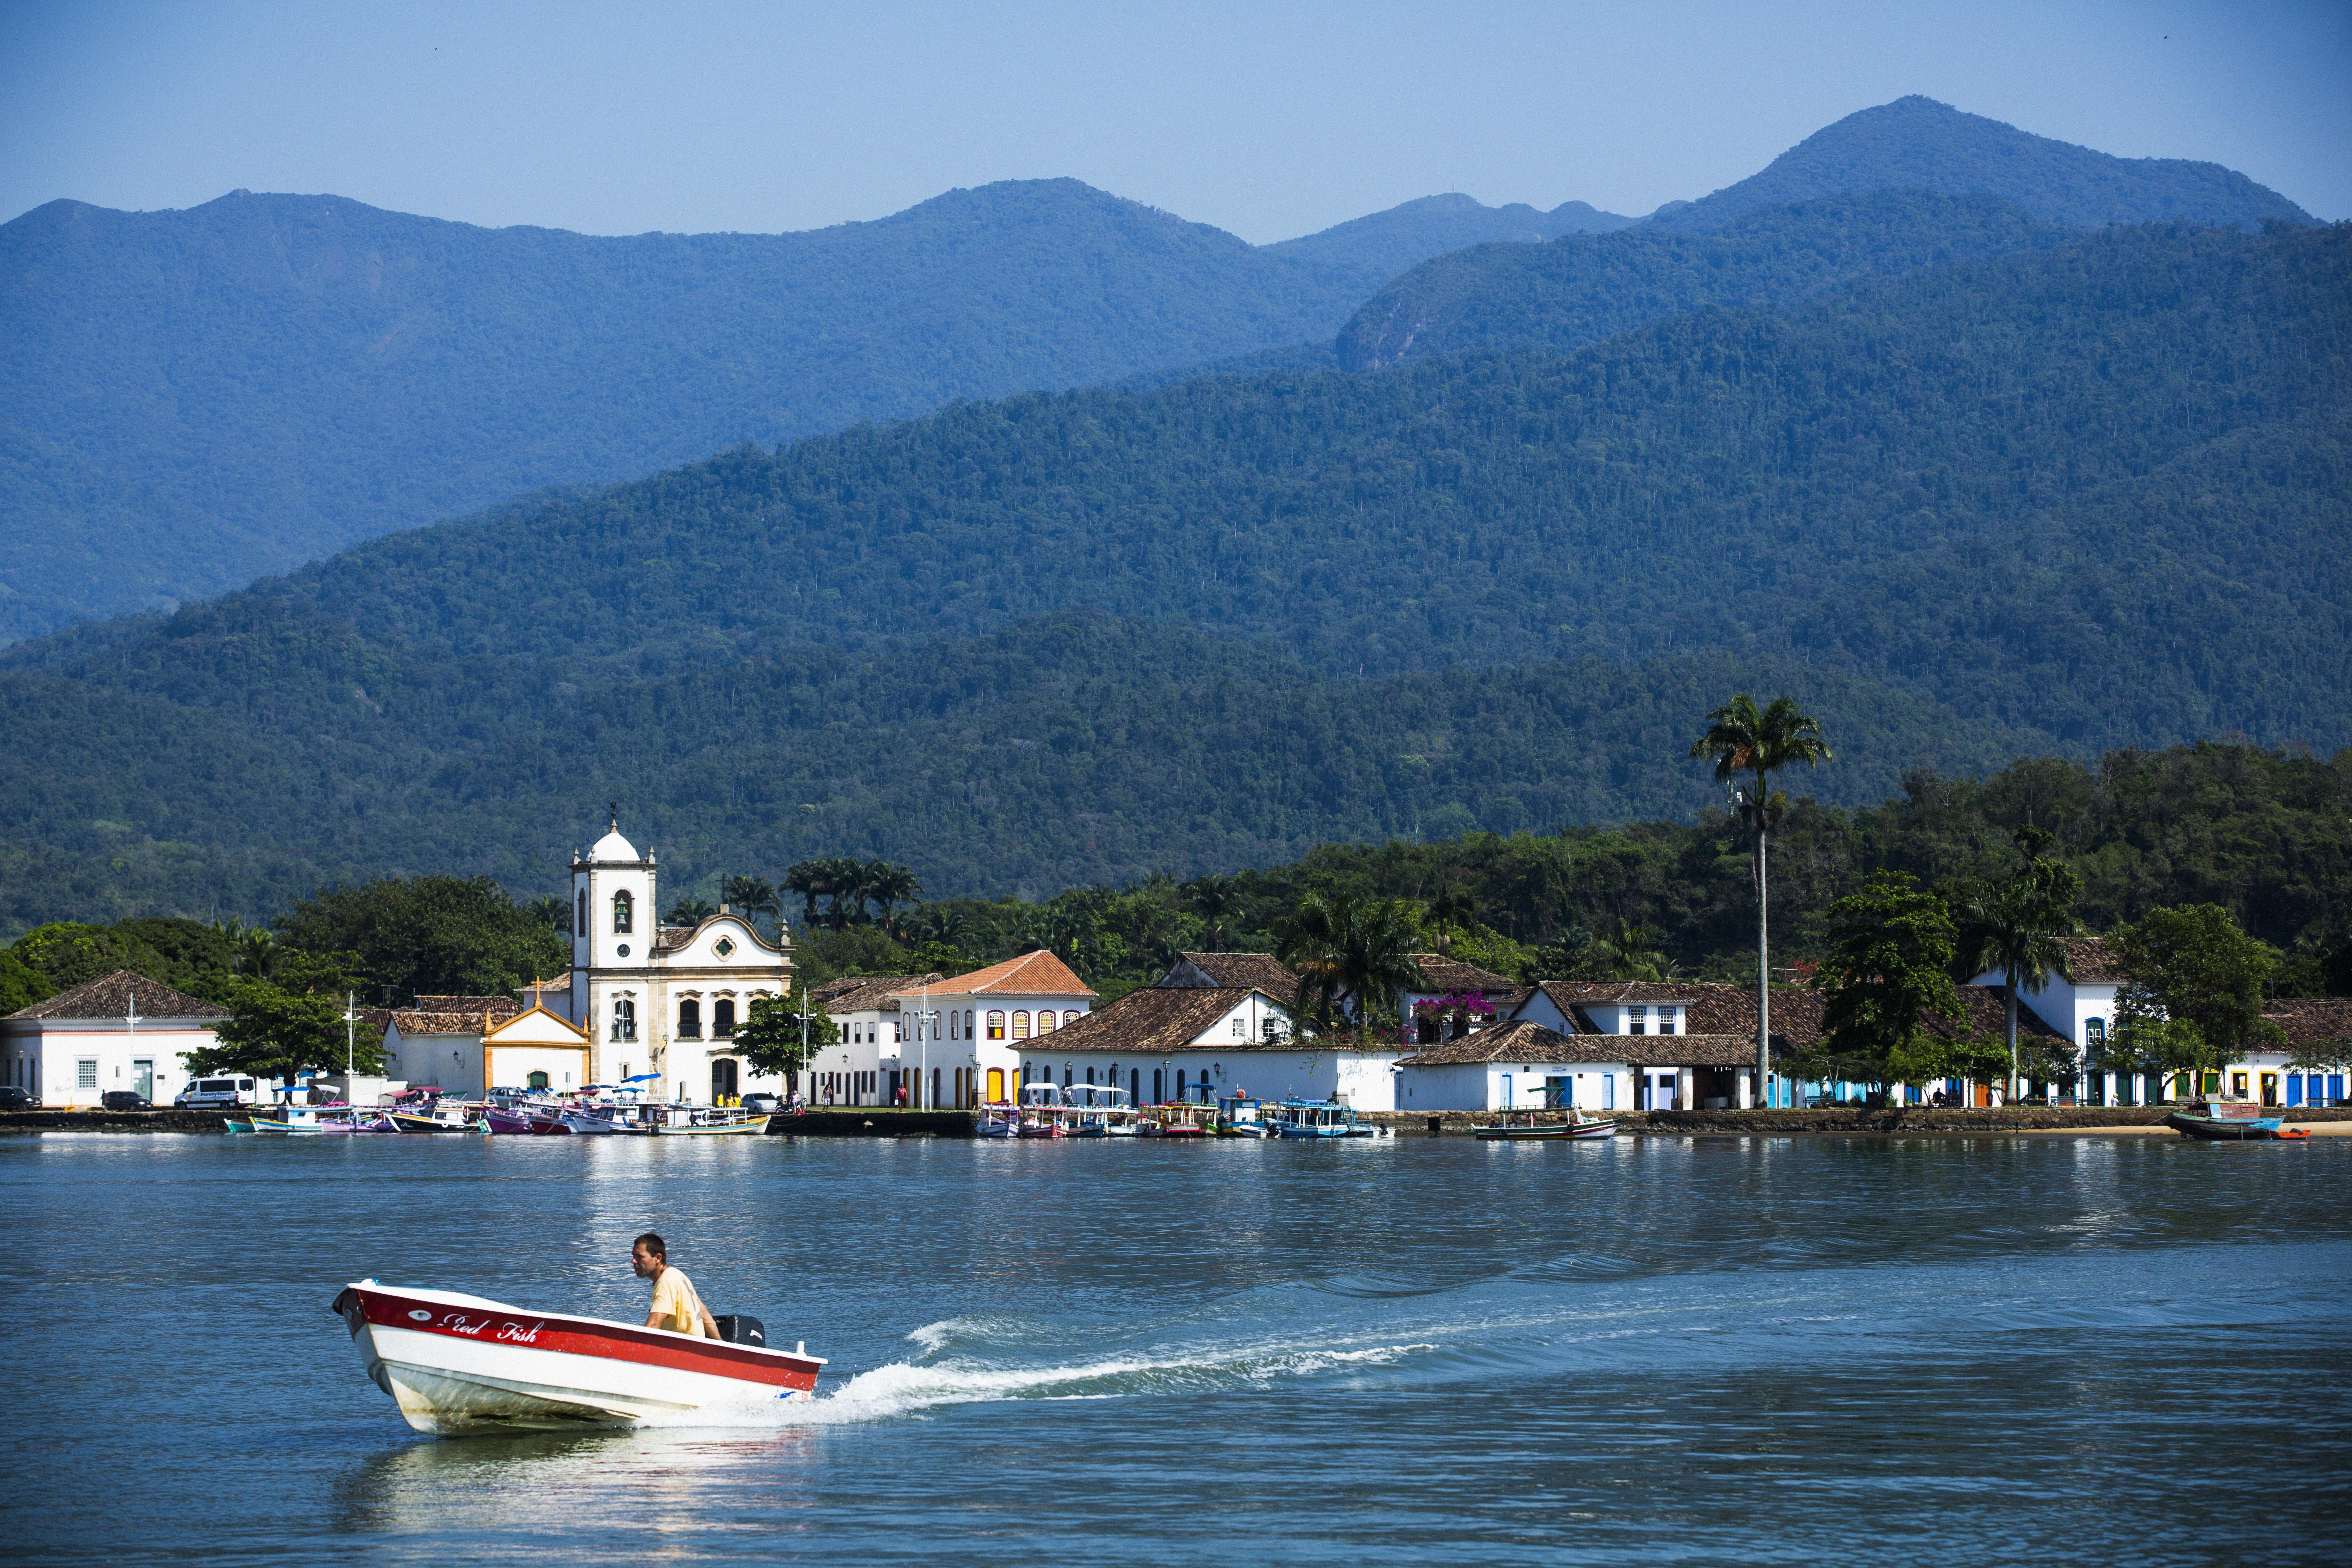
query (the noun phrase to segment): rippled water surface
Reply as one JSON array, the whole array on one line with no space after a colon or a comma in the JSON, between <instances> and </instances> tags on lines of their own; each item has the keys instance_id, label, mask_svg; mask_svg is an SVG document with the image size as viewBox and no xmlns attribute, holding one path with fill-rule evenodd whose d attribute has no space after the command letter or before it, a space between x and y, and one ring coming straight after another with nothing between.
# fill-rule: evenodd
<instances>
[{"instance_id":1,"label":"rippled water surface","mask_svg":"<svg viewBox=\"0 0 2352 1568\"><path fill-rule=\"evenodd\" d=\"M2352 1488L2352 1139L2280 1148L2132 1139L1637 1140L1579 1148L1412 1139L1339 1145L379 1138L301 1142L86 1134L0 1141L6 1215L0 1554L21 1560L809 1560L932 1563L968 1553L1033 1561L1811 1562L1857 1552L1928 1562L2342 1562ZM747 1426L440 1441L413 1435L362 1372L329 1299L364 1275L635 1321L647 1297L625 1255L644 1228L659 1229L715 1310L746 1310L832 1361L820 1401Z\"/></svg>"}]
</instances>

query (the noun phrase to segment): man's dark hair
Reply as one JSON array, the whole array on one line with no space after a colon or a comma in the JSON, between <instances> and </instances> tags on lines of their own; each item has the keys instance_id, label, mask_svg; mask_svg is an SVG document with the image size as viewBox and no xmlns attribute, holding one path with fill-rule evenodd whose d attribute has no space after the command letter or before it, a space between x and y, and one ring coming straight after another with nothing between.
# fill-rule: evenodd
<instances>
[{"instance_id":1,"label":"man's dark hair","mask_svg":"<svg viewBox=\"0 0 2352 1568\"><path fill-rule=\"evenodd\" d=\"M658 1234L648 1232L637 1237L634 1245L641 1247L651 1256L666 1262L666 1247L662 1237Z\"/></svg>"}]
</instances>

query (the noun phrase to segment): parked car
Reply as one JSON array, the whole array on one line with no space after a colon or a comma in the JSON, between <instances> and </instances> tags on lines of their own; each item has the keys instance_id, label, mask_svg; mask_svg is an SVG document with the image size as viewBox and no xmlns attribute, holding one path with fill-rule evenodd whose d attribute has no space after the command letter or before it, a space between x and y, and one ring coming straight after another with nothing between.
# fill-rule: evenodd
<instances>
[{"instance_id":1,"label":"parked car","mask_svg":"<svg viewBox=\"0 0 2352 1568\"><path fill-rule=\"evenodd\" d=\"M0 1086L0 1110L21 1110L37 1108L38 1101L28 1090L16 1086Z\"/></svg>"},{"instance_id":2,"label":"parked car","mask_svg":"<svg viewBox=\"0 0 2352 1568\"><path fill-rule=\"evenodd\" d=\"M151 1109L150 1101L133 1090L112 1090L102 1093L100 1101L101 1109L113 1111L142 1110Z\"/></svg>"},{"instance_id":3,"label":"parked car","mask_svg":"<svg viewBox=\"0 0 2352 1568\"><path fill-rule=\"evenodd\" d=\"M222 1077L195 1079L175 1098L174 1105L180 1109L229 1107L256 1103L261 1093L255 1079L248 1077Z\"/></svg>"},{"instance_id":4,"label":"parked car","mask_svg":"<svg viewBox=\"0 0 2352 1568\"><path fill-rule=\"evenodd\" d=\"M740 1102L742 1109L756 1114L775 1114L785 1109L781 1096L763 1091L742 1095Z\"/></svg>"}]
</instances>

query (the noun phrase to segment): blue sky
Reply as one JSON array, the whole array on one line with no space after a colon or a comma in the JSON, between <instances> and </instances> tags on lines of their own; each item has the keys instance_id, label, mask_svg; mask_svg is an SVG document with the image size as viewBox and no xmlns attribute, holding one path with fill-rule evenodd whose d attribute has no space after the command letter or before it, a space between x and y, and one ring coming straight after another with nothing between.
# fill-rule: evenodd
<instances>
[{"instance_id":1,"label":"blue sky","mask_svg":"<svg viewBox=\"0 0 2352 1568\"><path fill-rule=\"evenodd\" d=\"M1582 201L1632 214L1731 184L1831 120L1912 91L2118 155L2201 157L2235 166L2327 219L2352 214L2352 4L1564 5L753 5L131 4L0 4L0 218L63 195L127 209L190 206L235 189L335 193L382 206L488 225L528 223L599 233L797 229L889 214L951 186L1066 174L1265 243L1427 194L1460 190L1490 203Z\"/></svg>"}]
</instances>

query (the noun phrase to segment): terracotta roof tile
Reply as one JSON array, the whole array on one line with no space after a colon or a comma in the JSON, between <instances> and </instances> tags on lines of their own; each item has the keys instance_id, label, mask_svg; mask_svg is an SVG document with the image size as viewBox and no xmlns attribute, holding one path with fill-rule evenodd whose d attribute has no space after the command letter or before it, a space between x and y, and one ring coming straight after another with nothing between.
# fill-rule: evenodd
<instances>
[{"instance_id":1,"label":"terracotta roof tile","mask_svg":"<svg viewBox=\"0 0 2352 1568\"><path fill-rule=\"evenodd\" d=\"M212 1022L229 1016L226 1009L124 969L95 978L7 1016L17 1018L50 1020L123 1018L135 1002L141 1019Z\"/></svg>"},{"instance_id":2,"label":"terracotta roof tile","mask_svg":"<svg viewBox=\"0 0 2352 1568\"><path fill-rule=\"evenodd\" d=\"M924 973L841 977L815 987L811 995L820 1010L827 1014L845 1014L872 1010L888 1013L899 1012L898 994L919 990L927 984L937 988L946 977L935 971Z\"/></svg>"},{"instance_id":3,"label":"terracotta roof tile","mask_svg":"<svg viewBox=\"0 0 2352 1568\"><path fill-rule=\"evenodd\" d=\"M1253 994L1266 995L1257 987L1186 987L1153 986L1139 988L1034 1043L1041 1050L1146 1054L1193 1047L1200 1036ZM1221 1039L1201 1042L1198 1047L1234 1051L1267 1048L1264 1041ZM1283 998L1266 997L1280 1008Z\"/></svg>"},{"instance_id":4,"label":"terracotta roof tile","mask_svg":"<svg viewBox=\"0 0 2352 1568\"><path fill-rule=\"evenodd\" d=\"M2263 1004L2263 1017L2278 1026L2284 1033L2291 1047L2341 1045L2352 1047L2352 997L2319 997L2312 998L2276 998Z\"/></svg>"},{"instance_id":5,"label":"terracotta roof tile","mask_svg":"<svg viewBox=\"0 0 2352 1568\"><path fill-rule=\"evenodd\" d=\"M982 994L1094 997L1096 994L1050 950L1040 950L939 983L934 988L953 994Z\"/></svg>"},{"instance_id":6,"label":"terracotta roof tile","mask_svg":"<svg viewBox=\"0 0 2352 1568\"><path fill-rule=\"evenodd\" d=\"M1611 1037L1564 1036L1527 1019L1479 1030L1464 1037L1426 1047L1400 1060L1400 1068L1486 1064L1508 1060L1530 1063L1561 1063L1622 1059L1612 1052L1596 1058L1591 1042Z\"/></svg>"},{"instance_id":7,"label":"terracotta roof tile","mask_svg":"<svg viewBox=\"0 0 2352 1568\"><path fill-rule=\"evenodd\" d=\"M2067 968L2071 979L2077 984L2121 984L2126 979L2120 967L2112 945L2104 938L2064 939L2062 943L2068 955Z\"/></svg>"},{"instance_id":8,"label":"terracotta roof tile","mask_svg":"<svg viewBox=\"0 0 2352 1568\"><path fill-rule=\"evenodd\" d=\"M1278 999L1296 998L1300 978L1273 954L1252 952L1181 952L1179 957L1220 986L1258 989ZM1183 984L1173 979L1184 966L1180 963L1160 984Z\"/></svg>"},{"instance_id":9,"label":"terracotta roof tile","mask_svg":"<svg viewBox=\"0 0 2352 1568\"><path fill-rule=\"evenodd\" d=\"M419 994L413 1000L411 1010L419 1012L479 1015L486 1011L503 1016L515 1016L525 1010L528 1005L511 995L478 995Z\"/></svg>"}]
</instances>

